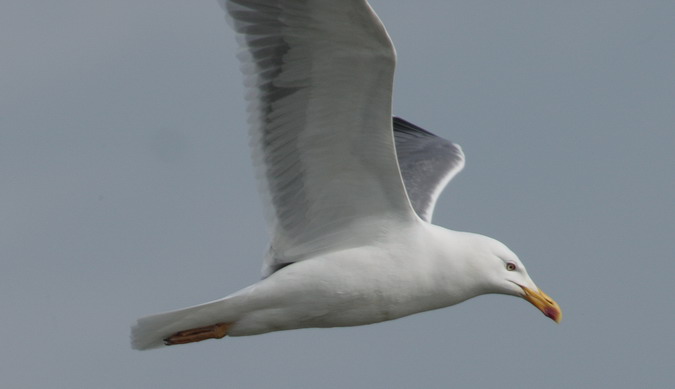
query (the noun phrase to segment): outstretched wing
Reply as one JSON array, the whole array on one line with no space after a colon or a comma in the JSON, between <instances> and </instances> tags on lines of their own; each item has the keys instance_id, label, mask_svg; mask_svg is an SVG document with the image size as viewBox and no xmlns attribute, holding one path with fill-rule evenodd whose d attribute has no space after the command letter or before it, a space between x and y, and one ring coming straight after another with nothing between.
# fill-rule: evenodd
<instances>
[{"instance_id":1,"label":"outstretched wing","mask_svg":"<svg viewBox=\"0 0 675 389\"><path fill-rule=\"evenodd\" d=\"M417 126L398 117L393 118L393 127L395 135L396 147L400 169L410 201L414 209L422 220L431 222L436 201L443 190L449 182L464 166L465 158L460 146L433 134Z\"/></svg>"},{"instance_id":2,"label":"outstretched wing","mask_svg":"<svg viewBox=\"0 0 675 389\"><path fill-rule=\"evenodd\" d=\"M325 251L342 249L368 243L390 222L411 222L417 219L406 195L396 160L391 117L391 98L395 60L394 48L384 27L365 0L222 0L244 49L240 56L249 91L251 133L254 156L267 202L271 205L268 219L273 233L270 255L263 267L263 276L284 264L308 258Z\"/></svg>"}]
</instances>

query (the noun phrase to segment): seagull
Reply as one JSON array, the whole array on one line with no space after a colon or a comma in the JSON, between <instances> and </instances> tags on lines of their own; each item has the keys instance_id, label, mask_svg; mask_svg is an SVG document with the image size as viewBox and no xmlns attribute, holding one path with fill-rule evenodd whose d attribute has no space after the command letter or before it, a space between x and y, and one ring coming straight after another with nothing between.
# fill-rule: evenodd
<instances>
[{"instance_id":1,"label":"seagull","mask_svg":"<svg viewBox=\"0 0 675 389\"><path fill-rule=\"evenodd\" d=\"M392 92L396 53L387 31L366 0L220 0L243 48L240 57L248 93L251 142L272 239L263 263L261 280L224 298L188 308L140 318L132 328L131 347L141 350L233 336L246 336L291 329L354 326L376 323L454 305L482 294L507 294L525 299L557 323L563 317L559 305L535 285L519 258L503 243L479 234L450 230L431 223L436 200L449 181L463 168L465 159L461 147L398 117L392 118Z\"/></svg>"}]
</instances>

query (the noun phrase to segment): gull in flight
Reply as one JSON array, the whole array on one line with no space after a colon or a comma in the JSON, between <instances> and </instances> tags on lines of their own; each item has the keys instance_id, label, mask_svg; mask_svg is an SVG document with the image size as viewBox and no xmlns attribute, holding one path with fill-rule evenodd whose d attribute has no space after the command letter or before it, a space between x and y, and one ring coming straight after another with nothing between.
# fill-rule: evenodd
<instances>
[{"instance_id":1,"label":"gull in flight","mask_svg":"<svg viewBox=\"0 0 675 389\"><path fill-rule=\"evenodd\" d=\"M220 0L242 45L241 61L248 93L253 152L273 238L263 264L262 280L224 298L188 308L141 318L132 329L132 346L139 350L232 336L244 336L291 329L366 325L449 306L482 294L495 293L522 297L558 323L562 316L559 306L535 285L518 257L501 242L483 235L449 230L431 223L435 202L446 185L464 166L464 155L460 147L400 118L392 118L392 86L396 58L394 48L383 25L366 0Z\"/></svg>"}]
</instances>

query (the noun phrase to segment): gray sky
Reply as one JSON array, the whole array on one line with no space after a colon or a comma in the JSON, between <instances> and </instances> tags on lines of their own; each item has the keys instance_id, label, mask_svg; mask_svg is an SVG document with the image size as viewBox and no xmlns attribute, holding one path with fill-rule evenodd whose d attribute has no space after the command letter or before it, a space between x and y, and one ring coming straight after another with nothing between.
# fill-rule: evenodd
<instances>
[{"instance_id":1,"label":"gray sky","mask_svg":"<svg viewBox=\"0 0 675 389\"><path fill-rule=\"evenodd\" d=\"M292 331L217 341L147 352L130 350L128 328L137 317L217 299L257 280L267 238L248 154L242 81L235 55L236 43L215 0L63 1L7 0L0 2L0 266L0 386L19 388L225 387L282 388L540 387L665 387L675 380L675 287L675 105L675 1L370 1L391 33L399 54L394 103L394 113L464 146L468 167L453 181L437 206L435 223L451 228L484 233L508 244L522 258L534 280L563 306L564 321L558 326L523 300L504 296L484 296L450 308L366 327Z\"/></svg>"}]
</instances>

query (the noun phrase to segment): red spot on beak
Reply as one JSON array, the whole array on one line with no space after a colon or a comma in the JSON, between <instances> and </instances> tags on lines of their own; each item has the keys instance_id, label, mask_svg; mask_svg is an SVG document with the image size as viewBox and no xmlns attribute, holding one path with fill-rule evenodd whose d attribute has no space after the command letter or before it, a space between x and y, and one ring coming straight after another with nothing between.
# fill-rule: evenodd
<instances>
[{"instance_id":1,"label":"red spot on beak","mask_svg":"<svg viewBox=\"0 0 675 389\"><path fill-rule=\"evenodd\" d=\"M557 322L559 321L558 318L560 314L560 312L556 309L553 307L546 307L544 311L545 316L546 316Z\"/></svg>"}]
</instances>

